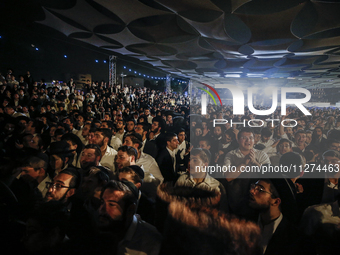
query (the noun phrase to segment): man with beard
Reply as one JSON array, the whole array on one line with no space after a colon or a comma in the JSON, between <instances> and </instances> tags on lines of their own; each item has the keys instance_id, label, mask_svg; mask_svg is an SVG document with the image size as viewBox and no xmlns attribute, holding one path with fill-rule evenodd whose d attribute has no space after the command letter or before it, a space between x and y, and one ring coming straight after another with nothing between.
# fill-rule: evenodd
<instances>
[{"instance_id":1,"label":"man with beard","mask_svg":"<svg viewBox=\"0 0 340 255\"><path fill-rule=\"evenodd\" d=\"M99 146L101 150L101 162L100 160L101 165L106 167L110 169L113 173L115 169L114 164L115 156L117 155L117 151L110 147L109 144L111 140L112 133L110 129L104 128L99 128L95 133L95 135L93 139L92 138L93 143Z\"/></svg>"},{"instance_id":2,"label":"man with beard","mask_svg":"<svg viewBox=\"0 0 340 255\"><path fill-rule=\"evenodd\" d=\"M135 255L139 254L158 255L160 250L162 237L155 227L139 219L135 214L138 196L138 190L132 183L128 182L110 181L103 189L101 195L102 204L99 209L99 229L104 232L108 232L112 234L113 243L116 243L117 247L116 253L120 255L126 254Z\"/></svg>"},{"instance_id":3,"label":"man with beard","mask_svg":"<svg viewBox=\"0 0 340 255\"><path fill-rule=\"evenodd\" d=\"M100 165L101 155L100 147L98 145L94 144L89 144L87 145L86 145L81 154L80 162L81 168L84 172L85 174L89 171L91 167L98 166Z\"/></svg>"},{"instance_id":4,"label":"man with beard","mask_svg":"<svg viewBox=\"0 0 340 255\"><path fill-rule=\"evenodd\" d=\"M163 132L165 128L165 121L160 116L156 116L158 117L153 118L152 122L151 129L150 131L154 133L154 136L152 140L154 140L157 146L157 148L161 150L165 148L166 147L166 143L164 135L160 132Z\"/></svg>"},{"instance_id":5,"label":"man with beard","mask_svg":"<svg viewBox=\"0 0 340 255\"><path fill-rule=\"evenodd\" d=\"M287 219L289 215L285 214L284 210L290 207L291 202L294 203L294 196L288 184L285 179L261 179L250 186L249 203L250 207L259 212L258 224L261 230L262 236L262 241L263 253L266 255L274 254L278 255L282 254L299 254L299 238L297 230Z\"/></svg>"},{"instance_id":6,"label":"man with beard","mask_svg":"<svg viewBox=\"0 0 340 255\"><path fill-rule=\"evenodd\" d=\"M57 175L53 178L53 182L46 182L46 188L48 188L48 191L45 197L45 201L47 202L52 201L59 201L66 204L69 202L69 198L74 195L79 186L80 178L78 171L74 168L69 167L63 170Z\"/></svg>"},{"instance_id":7,"label":"man with beard","mask_svg":"<svg viewBox=\"0 0 340 255\"><path fill-rule=\"evenodd\" d=\"M117 158L116 158L115 162L117 171L118 171L123 168L128 166L135 165L138 154L136 149L130 146L122 145L118 150Z\"/></svg>"}]
</instances>

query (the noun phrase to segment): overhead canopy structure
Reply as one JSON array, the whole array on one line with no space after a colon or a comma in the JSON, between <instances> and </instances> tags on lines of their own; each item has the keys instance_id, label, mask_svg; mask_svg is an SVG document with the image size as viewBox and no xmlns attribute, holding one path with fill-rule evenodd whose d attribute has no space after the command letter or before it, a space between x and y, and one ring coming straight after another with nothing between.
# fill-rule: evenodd
<instances>
[{"instance_id":1,"label":"overhead canopy structure","mask_svg":"<svg viewBox=\"0 0 340 255\"><path fill-rule=\"evenodd\" d=\"M311 87L326 83L330 86L339 86L338 76L340 72L340 2L335 0L199 0L138 0L40 0L41 8L45 17L35 21L58 30L69 38L84 42L115 54L121 54L138 59L168 73L212 84L224 82L228 77L234 82L253 86L259 78L284 78L281 85L286 83Z\"/></svg>"}]
</instances>

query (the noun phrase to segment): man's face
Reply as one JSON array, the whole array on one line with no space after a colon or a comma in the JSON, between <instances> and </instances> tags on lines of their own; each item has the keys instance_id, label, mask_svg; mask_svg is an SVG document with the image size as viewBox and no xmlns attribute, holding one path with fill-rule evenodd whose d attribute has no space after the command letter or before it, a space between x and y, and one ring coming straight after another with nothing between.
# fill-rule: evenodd
<instances>
[{"instance_id":1,"label":"man's face","mask_svg":"<svg viewBox=\"0 0 340 255\"><path fill-rule=\"evenodd\" d=\"M96 144L101 147L105 145L105 139L101 132L97 131L96 131L92 140L93 143Z\"/></svg>"},{"instance_id":2,"label":"man's face","mask_svg":"<svg viewBox=\"0 0 340 255\"><path fill-rule=\"evenodd\" d=\"M306 140L306 134L302 133L299 133L295 135L295 140L297 145L301 145L305 144Z\"/></svg>"},{"instance_id":3,"label":"man's face","mask_svg":"<svg viewBox=\"0 0 340 255\"><path fill-rule=\"evenodd\" d=\"M151 131L155 133L155 134L159 132L160 127L159 126L159 122L155 121L152 122Z\"/></svg>"},{"instance_id":4,"label":"man's face","mask_svg":"<svg viewBox=\"0 0 340 255\"><path fill-rule=\"evenodd\" d=\"M88 136L90 129L90 125L85 125L82 130L82 136L84 137Z\"/></svg>"},{"instance_id":5,"label":"man's face","mask_svg":"<svg viewBox=\"0 0 340 255\"><path fill-rule=\"evenodd\" d=\"M108 124L106 123L108 122L102 122L101 127L102 128L109 128Z\"/></svg>"},{"instance_id":6,"label":"man's face","mask_svg":"<svg viewBox=\"0 0 340 255\"><path fill-rule=\"evenodd\" d=\"M185 139L185 132L180 132L178 135L178 139L179 143L182 143Z\"/></svg>"},{"instance_id":7,"label":"man's face","mask_svg":"<svg viewBox=\"0 0 340 255\"><path fill-rule=\"evenodd\" d=\"M279 147L279 151L281 155L282 155L288 152L292 152L292 149L289 143L288 142L284 142L280 144Z\"/></svg>"},{"instance_id":8,"label":"man's face","mask_svg":"<svg viewBox=\"0 0 340 255\"><path fill-rule=\"evenodd\" d=\"M249 203L250 207L261 211L267 211L270 207L272 199L271 197L270 190L270 184L260 180L261 181L259 181L255 183L255 187L251 188L249 192Z\"/></svg>"},{"instance_id":9,"label":"man's face","mask_svg":"<svg viewBox=\"0 0 340 255\"><path fill-rule=\"evenodd\" d=\"M119 170L123 168L131 165L135 163L132 162L134 161L133 156L130 156L126 153L128 152L124 152L120 150L119 150L117 155L116 164Z\"/></svg>"},{"instance_id":10,"label":"man's face","mask_svg":"<svg viewBox=\"0 0 340 255\"><path fill-rule=\"evenodd\" d=\"M26 167L22 167L21 170L21 179L22 177L25 181L29 182L35 180L39 177L40 171L40 169L37 169L37 171L32 167L28 166Z\"/></svg>"},{"instance_id":11,"label":"man's face","mask_svg":"<svg viewBox=\"0 0 340 255\"><path fill-rule=\"evenodd\" d=\"M340 143L335 142L331 143L331 144L329 148L331 150L340 151Z\"/></svg>"},{"instance_id":12,"label":"man's face","mask_svg":"<svg viewBox=\"0 0 340 255\"><path fill-rule=\"evenodd\" d=\"M167 117L167 121L170 123L172 123L172 115L168 115Z\"/></svg>"},{"instance_id":13,"label":"man's face","mask_svg":"<svg viewBox=\"0 0 340 255\"><path fill-rule=\"evenodd\" d=\"M150 112L149 109L146 109L144 112L145 115L148 116L149 116Z\"/></svg>"},{"instance_id":14,"label":"man's face","mask_svg":"<svg viewBox=\"0 0 340 255\"><path fill-rule=\"evenodd\" d=\"M286 133L289 134L293 134L293 131L291 127L287 127L286 129Z\"/></svg>"},{"instance_id":15,"label":"man's face","mask_svg":"<svg viewBox=\"0 0 340 255\"><path fill-rule=\"evenodd\" d=\"M169 143L168 141L167 143L168 147L172 150L176 149L177 148L179 143L178 138L177 136L174 136Z\"/></svg>"},{"instance_id":16,"label":"man's face","mask_svg":"<svg viewBox=\"0 0 340 255\"><path fill-rule=\"evenodd\" d=\"M89 168L87 167L94 165L92 166L97 166L100 160L100 157L95 155L95 149L87 148L89 149L84 149L82 153L81 152L81 156L80 163L82 168L84 169Z\"/></svg>"},{"instance_id":17,"label":"man's face","mask_svg":"<svg viewBox=\"0 0 340 255\"><path fill-rule=\"evenodd\" d=\"M118 121L117 124L117 129L120 130L124 127L123 121Z\"/></svg>"},{"instance_id":18,"label":"man's face","mask_svg":"<svg viewBox=\"0 0 340 255\"><path fill-rule=\"evenodd\" d=\"M84 123L84 118L80 115L78 115L77 120L77 121L79 125L83 125Z\"/></svg>"},{"instance_id":19,"label":"man's face","mask_svg":"<svg viewBox=\"0 0 340 255\"><path fill-rule=\"evenodd\" d=\"M46 195L45 199L47 202L50 201L57 201L66 202L67 200L74 192L68 192L70 191L70 187L69 186L72 179L72 176L68 174L61 173L54 177L53 182L56 186L51 185Z\"/></svg>"},{"instance_id":20,"label":"man's face","mask_svg":"<svg viewBox=\"0 0 340 255\"><path fill-rule=\"evenodd\" d=\"M222 133L221 127L217 126L214 128L214 133L215 137L219 137L223 134Z\"/></svg>"},{"instance_id":21,"label":"man's face","mask_svg":"<svg viewBox=\"0 0 340 255\"><path fill-rule=\"evenodd\" d=\"M253 148L254 144L254 138L253 133L249 132L243 132L240 134L240 138L238 142L241 150L251 150Z\"/></svg>"},{"instance_id":22,"label":"man's face","mask_svg":"<svg viewBox=\"0 0 340 255\"><path fill-rule=\"evenodd\" d=\"M254 144L258 144L256 143L259 142L261 139L261 134L254 134Z\"/></svg>"},{"instance_id":23,"label":"man's face","mask_svg":"<svg viewBox=\"0 0 340 255\"><path fill-rule=\"evenodd\" d=\"M133 121L127 121L126 124L126 128L128 132L133 132L134 130L134 126L135 126Z\"/></svg>"},{"instance_id":24,"label":"man's face","mask_svg":"<svg viewBox=\"0 0 340 255\"><path fill-rule=\"evenodd\" d=\"M125 137L123 145L134 147L134 143L132 142L131 137Z\"/></svg>"},{"instance_id":25,"label":"man's face","mask_svg":"<svg viewBox=\"0 0 340 255\"><path fill-rule=\"evenodd\" d=\"M202 167L207 166L208 166L208 163L204 163L200 157L199 155L192 155L190 156L189 167L189 171L191 175L195 175L195 173L200 174L198 173L202 173L203 169Z\"/></svg>"},{"instance_id":26,"label":"man's face","mask_svg":"<svg viewBox=\"0 0 340 255\"><path fill-rule=\"evenodd\" d=\"M271 136L266 137L268 136L261 136L262 141L265 143L269 141L270 137Z\"/></svg>"},{"instance_id":27,"label":"man's face","mask_svg":"<svg viewBox=\"0 0 340 255\"><path fill-rule=\"evenodd\" d=\"M123 222L124 216L124 209L125 205L123 201L124 193L123 191L113 190L108 188L104 192L102 196L102 203L99 209L99 225L101 229L108 229L113 225L118 222Z\"/></svg>"},{"instance_id":28,"label":"man's face","mask_svg":"<svg viewBox=\"0 0 340 255\"><path fill-rule=\"evenodd\" d=\"M322 135L322 130L318 128L316 129L315 129L317 137L320 138Z\"/></svg>"},{"instance_id":29,"label":"man's face","mask_svg":"<svg viewBox=\"0 0 340 255\"><path fill-rule=\"evenodd\" d=\"M143 137L143 131L144 133L143 126L141 125L137 125L139 124L136 125L134 131L135 129L135 132L139 134Z\"/></svg>"}]
</instances>

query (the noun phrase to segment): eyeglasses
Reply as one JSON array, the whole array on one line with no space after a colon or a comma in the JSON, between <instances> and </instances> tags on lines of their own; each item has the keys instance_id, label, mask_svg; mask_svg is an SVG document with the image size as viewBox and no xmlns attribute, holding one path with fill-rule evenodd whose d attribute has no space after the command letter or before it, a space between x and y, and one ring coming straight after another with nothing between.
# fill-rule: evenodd
<instances>
[{"instance_id":1,"label":"eyeglasses","mask_svg":"<svg viewBox=\"0 0 340 255\"><path fill-rule=\"evenodd\" d=\"M59 183L46 182L46 187L48 190L51 186L53 188L51 189L59 190L63 188L70 188L72 187L62 185Z\"/></svg>"},{"instance_id":2,"label":"eyeglasses","mask_svg":"<svg viewBox=\"0 0 340 255\"><path fill-rule=\"evenodd\" d=\"M265 191L262 187L257 184L251 184L250 186L250 190L254 190L258 192L268 193L268 194L272 195L272 193Z\"/></svg>"}]
</instances>

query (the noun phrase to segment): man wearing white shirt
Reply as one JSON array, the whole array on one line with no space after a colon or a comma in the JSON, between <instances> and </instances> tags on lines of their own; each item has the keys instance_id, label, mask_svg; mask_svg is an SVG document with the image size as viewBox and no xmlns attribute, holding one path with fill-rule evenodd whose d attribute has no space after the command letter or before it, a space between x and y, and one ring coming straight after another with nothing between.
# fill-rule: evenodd
<instances>
[{"instance_id":1,"label":"man wearing white shirt","mask_svg":"<svg viewBox=\"0 0 340 255\"><path fill-rule=\"evenodd\" d=\"M114 164L115 158L116 154L117 156L117 151L112 148L108 146L108 144L111 139L112 133L110 129L102 128L96 131L93 139L92 139L94 144L96 144L100 146L101 152L102 157L100 162L102 166L104 166L108 168L112 171L114 172L115 170Z\"/></svg>"}]
</instances>

